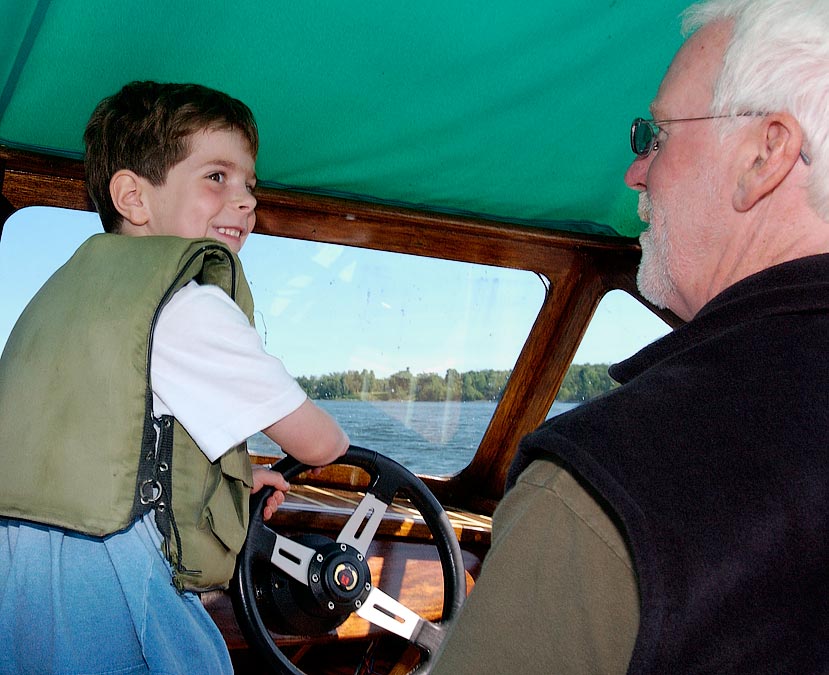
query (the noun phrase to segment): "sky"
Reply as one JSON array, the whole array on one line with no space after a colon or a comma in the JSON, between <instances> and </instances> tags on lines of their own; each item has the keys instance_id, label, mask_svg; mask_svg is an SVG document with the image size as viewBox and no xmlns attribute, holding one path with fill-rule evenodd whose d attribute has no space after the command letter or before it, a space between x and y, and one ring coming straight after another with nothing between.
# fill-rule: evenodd
<instances>
[{"instance_id":1,"label":"sky","mask_svg":"<svg viewBox=\"0 0 829 675\"><path fill-rule=\"evenodd\" d=\"M292 375L317 375L348 370L373 370L379 378L407 368L413 373L436 372L442 376L449 367L459 371L512 368L546 291L543 280L532 273L399 255L341 246L295 241L253 234L240 255L255 298L257 329L268 351L281 358ZM0 346L4 343L19 313L40 286L87 237L102 231L98 214L36 207L18 211L6 223L0 241L0 287L6 290L0 300ZM604 297L573 362L578 363L611 363L625 358L668 331L668 326L626 293L617 290Z\"/></svg>"}]
</instances>

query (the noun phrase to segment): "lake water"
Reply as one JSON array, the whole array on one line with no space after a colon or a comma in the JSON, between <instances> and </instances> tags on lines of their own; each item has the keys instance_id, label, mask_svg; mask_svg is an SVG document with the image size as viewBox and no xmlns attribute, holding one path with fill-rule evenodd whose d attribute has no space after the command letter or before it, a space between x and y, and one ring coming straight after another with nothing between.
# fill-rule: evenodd
<instances>
[{"instance_id":1,"label":"lake water","mask_svg":"<svg viewBox=\"0 0 829 675\"><path fill-rule=\"evenodd\" d=\"M441 402L322 400L315 402L335 418L348 434L353 444L375 450L396 460L414 472L435 475L447 475L457 472L471 461L496 407L496 402ZM279 448L262 434L257 434L249 440L249 450L256 454L279 454ZM578 404L555 402L551 411L551 417L572 408Z\"/></svg>"}]
</instances>

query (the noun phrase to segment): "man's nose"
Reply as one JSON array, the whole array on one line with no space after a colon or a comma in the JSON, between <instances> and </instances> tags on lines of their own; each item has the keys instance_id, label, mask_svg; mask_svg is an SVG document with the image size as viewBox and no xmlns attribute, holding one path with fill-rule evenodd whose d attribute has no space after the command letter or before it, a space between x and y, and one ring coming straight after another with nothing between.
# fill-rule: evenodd
<instances>
[{"instance_id":1,"label":"man's nose","mask_svg":"<svg viewBox=\"0 0 829 675\"><path fill-rule=\"evenodd\" d=\"M636 157L631 163L624 175L624 180L628 187L639 192L647 191L647 175L652 156L652 152L650 156L644 157Z\"/></svg>"}]
</instances>

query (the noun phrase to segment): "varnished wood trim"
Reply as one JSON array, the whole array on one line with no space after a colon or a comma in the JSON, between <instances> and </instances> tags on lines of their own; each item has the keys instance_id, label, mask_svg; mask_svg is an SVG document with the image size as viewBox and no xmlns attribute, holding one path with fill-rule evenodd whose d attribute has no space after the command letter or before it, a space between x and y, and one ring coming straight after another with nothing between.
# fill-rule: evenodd
<instances>
[{"instance_id":1,"label":"varnished wood trim","mask_svg":"<svg viewBox=\"0 0 829 675\"><path fill-rule=\"evenodd\" d=\"M566 263L574 250L616 250L636 247L629 240L553 231L547 229L509 225L491 221L262 187L257 189L257 232L266 234L509 267L542 271L557 262ZM5 167L4 195L15 209L35 205L60 206L67 208L93 210L85 189L83 165L80 160L49 156L0 146L0 161Z\"/></svg>"},{"instance_id":2,"label":"varnished wood trim","mask_svg":"<svg viewBox=\"0 0 829 675\"><path fill-rule=\"evenodd\" d=\"M85 185L83 163L79 160L57 157L17 150L0 146L0 165L3 169L2 186L2 194L8 204L15 210L29 206L51 206L81 210L93 210ZM10 213L6 213L2 219L3 223Z\"/></svg>"}]
</instances>

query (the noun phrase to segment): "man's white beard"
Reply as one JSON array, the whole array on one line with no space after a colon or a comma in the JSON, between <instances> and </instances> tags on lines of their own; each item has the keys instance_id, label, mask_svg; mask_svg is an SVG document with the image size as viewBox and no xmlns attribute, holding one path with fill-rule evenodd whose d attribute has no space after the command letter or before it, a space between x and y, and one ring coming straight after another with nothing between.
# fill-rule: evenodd
<instances>
[{"instance_id":1,"label":"man's white beard","mask_svg":"<svg viewBox=\"0 0 829 675\"><path fill-rule=\"evenodd\" d=\"M676 290L676 286L671 274L669 264L671 252L671 245L667 235L667 226L665 213L655 208L647 192L641 192L639 198L638 214L641 220L650 225L639 237L642 253L641 259L637 274L637 285L642 296L656 306L662 308L667 307Z\"/></svg>"}]
</instances>

